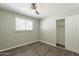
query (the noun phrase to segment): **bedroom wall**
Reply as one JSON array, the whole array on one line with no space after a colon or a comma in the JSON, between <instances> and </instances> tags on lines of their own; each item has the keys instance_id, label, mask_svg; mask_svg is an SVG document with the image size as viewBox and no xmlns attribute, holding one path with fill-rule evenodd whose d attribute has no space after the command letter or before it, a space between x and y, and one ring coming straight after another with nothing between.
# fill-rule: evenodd
<instances>
[{"instance_id":1,"label":"bedroom wall","mask_svg":"<svg viewBox=\"0 0 79 59\"><path fill-rule=\"evenodd\" d=\"M49 44L56 45L56 20L54 20L51 18L48 18L41 20L40 24L41 23L40 25L41 33L41 41L45 42Z\"/></svg>"},{"instance_id":2,"label":"bedroom wall","mask_svg":"<svg viewBox=\"0 0 79 59\"><path fill-rule=\"evenodd\" d=\"M38 41L40 38L40 37L39 34L40 36L39 31L39 21L40 20L29 17L19 14L15 13L5 10L0 10L0 50L10 48L10 47L14 47L19 45L26 44L32 42ZM23 19L29 20L33 20L34 24L34 31L30 31L22 32L24 31L20 32L16 32L15 29L15 23L14 22L16 17L25 18Z\"/></svg>"},{"instance_id":3,"label":"bedroom wall","mask_svg":"<svg viewBox=\"0 0 79 59\"><path fill-rule=\"evenodd\" d=\"M65 31L66 34L65 35L65 41L66 49L70 50L71 51L75 51L73 52L79 53L79 15L72 15L74 16L66 17L65 20L65 24L66 22L65 28L66 26Z\"/></svg>"},{"instance_id":4,"label":"bedroom wall","mask_svg":"<svg viewBox=\"0 0 79 59\"><path fill-rule=\"evenodd\" d=\"M74 15L79 15L79 8L71 9L72 10L67 11L60 14L58 16L53 16L51 15L51 17L48 17L42 20L41 20L40 27L41 27L41 41L48 43L49 44L56 46L56 20L65 19L66 17L74 16ZM71 51L79 53L79 46L78 45L79 45L78 41L79 42L78 39L79 39L78 35L79 35L79 32L78 31L79 31L78 25L79 26L79 20L78 20L79 18L76 18L76 20L73 20L73 19L71 20L68 19L68 20L66 20L67 22L65 24L66 25L66 30L67 32L65 32L66 34L65 35L67 36L65 38L66 39L65 45L66 45L66 49L70 50ZM70 41L69 40L71 40L71 38L73 38L71 42L73 43L69 44ZM76 43L73 44L74 41L72 41L76 39ZM70 33L72 31L71 29L74 28L73 30L74 32ZM72 35L70 37L68 36L70 34ZM77 24L76 23L77 22ZM75 29L75 28L77 28ZM74 44L76 44L74 45ZM79 17L79 16L78 16ZM70 24L69 23L70 23ZM72 24L71 24L72 23ZM68 24L69 24L69 25ZM68 29L67 29L68 28ZM68 31L67 30L68 30ZM70 31L71 30L71 31ZM76 31L77 30L77 31ZM69 31L70 31L70 32ZM69 32L69 33L68 32ZM68 35L67 35L68 34ZM77 35L77 36L76 35ZM67 38L68 37L68 38ZM74 38L73 37L74 37ZM67 42L68 42L68 43ZM73 46L72 45L73 45ZM70 46L71 46L71 47Z\"/></svg>"}]
</instances>

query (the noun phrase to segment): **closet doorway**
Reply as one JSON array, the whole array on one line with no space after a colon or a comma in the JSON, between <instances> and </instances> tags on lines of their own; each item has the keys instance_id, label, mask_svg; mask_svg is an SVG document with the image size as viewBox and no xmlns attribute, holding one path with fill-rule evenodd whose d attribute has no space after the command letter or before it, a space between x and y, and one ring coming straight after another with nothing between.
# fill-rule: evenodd
<instances>
[{"instance_id":1,"label":"closet doorway","mask_svg":"<svg viewBox=\"0 0 79 59\"><path fill-rule=\"evenodd\" d=\"M56 46L63 48L65 48L65 19L59 19L61 20L56 20Z\"/></svg>"}]
</instances>

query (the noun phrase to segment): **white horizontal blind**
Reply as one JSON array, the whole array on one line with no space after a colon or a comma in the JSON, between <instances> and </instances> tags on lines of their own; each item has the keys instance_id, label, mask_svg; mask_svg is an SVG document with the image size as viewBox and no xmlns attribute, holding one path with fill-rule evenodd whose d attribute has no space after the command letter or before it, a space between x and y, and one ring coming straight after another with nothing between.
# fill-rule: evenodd
<instances>
[{"instance_id":1,"label":"white horizontal blind","mask_svg":"<svg viewBox=\"0 0 79 59\"><path fill-rule=\"evenodd\" d=\"M15 21L16 19L16 31L22 31L29 30L33 30L33 21L20 18L16 17Z\"/></svg>"},{"instance_id":2,"label":"white horizontal blind","mask_svg":"<svg viewBox=\"0 0 79 59\"><path fill-rule=\"evenodd\" d=\"M24 19L16 18L16 30L25 30L25 20Z\"/></svg>"},{"instance_id":3,"label":"white horizontal blind","mask_svg":"<svg viewBox=\"0 0 79 59\"><path fill-rule=\"evenodd\" d=\"M33 30L33 22L28 20L26 20L26 30Z\"/></svg>"}]
</instances>

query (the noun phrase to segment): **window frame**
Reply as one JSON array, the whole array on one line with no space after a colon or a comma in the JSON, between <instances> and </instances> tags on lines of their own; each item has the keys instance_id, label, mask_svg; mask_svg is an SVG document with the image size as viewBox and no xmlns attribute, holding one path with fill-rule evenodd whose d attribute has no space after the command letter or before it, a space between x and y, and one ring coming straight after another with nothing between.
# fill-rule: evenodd
<instances>
[{"instance_id":1,"label":"window frame","mask_svg":"<svg viewBox=\"0 0 79 59\"><path fill-rule=\"evenodd\" d=\"M34 21L30 19L28 20L24 18L21 18L22 19L26 20L27 21L32 21L33 26L32 24L33 27L32 30L25 30L27 29L23 30L16 30L16 18L20 18L21 17L15 17L15 22L14 20L15 27L14 25L15 32L33 32L34 30ZM25 28L26 26L26 21L25 23Z\"/></svg>"}]
</instances>

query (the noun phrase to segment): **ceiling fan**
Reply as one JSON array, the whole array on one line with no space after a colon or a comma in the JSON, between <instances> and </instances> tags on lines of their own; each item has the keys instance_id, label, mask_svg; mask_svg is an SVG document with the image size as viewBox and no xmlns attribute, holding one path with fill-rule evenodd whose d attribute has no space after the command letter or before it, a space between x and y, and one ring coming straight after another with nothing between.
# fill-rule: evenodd
<instances>
[{"instance_id":1,"label":"ceiling fan","mask_svg":"<svg viewBox=\"0 0 79 59\"><path fill-rule=\"evenodd\" d=\"M39 14L38 10L37 12L37 7L36 3L32 3L31 6L32 12L36 13L38 16Z\"/></svg>"}]
</instances>

